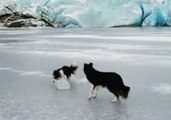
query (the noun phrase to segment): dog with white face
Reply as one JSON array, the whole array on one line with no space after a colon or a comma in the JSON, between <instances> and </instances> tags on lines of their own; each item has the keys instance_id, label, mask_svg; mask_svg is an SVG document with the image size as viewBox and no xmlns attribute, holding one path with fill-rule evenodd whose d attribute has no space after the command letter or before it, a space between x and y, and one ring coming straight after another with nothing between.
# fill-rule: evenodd
<instances>
[{"instance_id":1,"label":"dog with white face","mask_svg":"<svg viewBox=\"0 0 171 120\"><path fill-rule=\"evenodd\" d=\"M76 69L77 71L78 66L74 65L70 65L72 66L63 66L63 67L53 71L53 75L54 81L52 82L54 82L57 89L69 89L70 87L69 79L70 80L72 74L75 74Z\"/></svg>"}]
</instances>

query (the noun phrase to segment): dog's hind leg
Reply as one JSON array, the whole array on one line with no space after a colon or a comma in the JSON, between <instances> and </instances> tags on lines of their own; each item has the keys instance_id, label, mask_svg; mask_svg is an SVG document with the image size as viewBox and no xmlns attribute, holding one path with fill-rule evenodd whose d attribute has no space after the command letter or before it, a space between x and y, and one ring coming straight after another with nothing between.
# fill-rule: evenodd
<instances>
[{"instance_id":1,"label":"dog's hind leg","mask_svg":"<svg viewBox=\"0 0 171 120\"><path fill-rule=\"evenodd\" d=\"M120 101L119 98L119 94L116 92L114 92L114 96L112 100L110 101L113 103L118 102L116 101Z\"/></svg>"},{"instance_id":2,"label":"dog's hind leg","mask_svg":"<svg viewBox=\"0 0 171 120\"><path fill-rule=\"evenodd\" d=\"M118 100L116 96L114 95L112 100L110 101L113 103L117 102L117 100Z\"/></svg>"},{"instance_id":3,"label":"dog's hind leg","mask_svg":"<svg viewBox=\"0 0 171 120\"><path fill-rule=\"evenodd\" d=\"M110 101L113 103L117 101L119 101L119 94L115 88L114 90L112 86L108 86L108 88L107 86L108 90L114 94L114 98Z\"/></svg>"}]
</instances>

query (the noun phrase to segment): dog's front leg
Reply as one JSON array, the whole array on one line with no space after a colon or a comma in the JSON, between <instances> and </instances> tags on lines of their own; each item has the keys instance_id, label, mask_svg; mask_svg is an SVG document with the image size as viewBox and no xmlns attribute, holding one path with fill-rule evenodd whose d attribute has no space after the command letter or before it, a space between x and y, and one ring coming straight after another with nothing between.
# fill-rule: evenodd
<instances>
[{"instance_id":1,"label":"dog's front leg","mask_svg":"<svg viewBox=\"0 0 171 120\"><path fill-rule=\"evenodd\" d=\"M110 101L113 103L114 103L118 101L118 98L114 95L112 100Z\"/></svg>"},{"instance_id":2,"label":"dog's front leg","mask_svg":"<svg viewBox=\"0 0 171 120\"><path fill-rule=\"evenodd\" d=\"M68 79L66 78L68 77L64 74L63 70L60 70L59 72L62 78Z\"/></svg>"},{"instance_id":3,"label":"dog's front leg","mask_svg":"<svg viewBox=\"0 0 171 120\"><path fill-rule=\"evenodd\" d=\"M92 87L90 91L90 94L88 100L91 100L92 96L93 97L95 86L93 84Z\"/></svg>"},{"instance_id":4,"label":"dog's front leg","mask_svg":"<svg viewBox=\"0 0 171 120\"><path fill-rule=\"evenodd\" d=\"M101 87L102 86L96 86L94 89L92 97L95 98L96 98L99 93L99 91Z\"/></svg>"}]
</instances>

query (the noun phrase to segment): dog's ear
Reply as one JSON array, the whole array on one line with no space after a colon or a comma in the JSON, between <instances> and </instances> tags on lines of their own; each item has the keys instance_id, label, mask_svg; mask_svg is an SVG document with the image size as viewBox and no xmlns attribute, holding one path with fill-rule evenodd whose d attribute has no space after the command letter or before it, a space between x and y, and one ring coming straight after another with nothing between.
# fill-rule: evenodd
<instances>
[{"instance_id":1,"label":"dog's ear","mask_svg":"<svg viewBox=\"0 0 171 120\"><path fill-rule=\"evenodd\" d=\"M93 66L93 63L88 64L91 66Z\"/></svg>"}]
</instances>

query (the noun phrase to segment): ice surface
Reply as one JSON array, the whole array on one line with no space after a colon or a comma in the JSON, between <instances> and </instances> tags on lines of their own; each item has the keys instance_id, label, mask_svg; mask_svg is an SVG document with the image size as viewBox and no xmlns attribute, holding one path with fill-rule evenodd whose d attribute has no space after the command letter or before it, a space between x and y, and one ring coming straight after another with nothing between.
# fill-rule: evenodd
<instances>
[{"instance_id":1,"label":"ice surface","mask_svg":"<svg viewBox=\"0 0 171 120\"><path fill-rule=\"evenodd\" d=\"M171 85L169 84L163 83L159 85L154 87L154 91L159 92L157 93L167 94L165 95L170 94L171 94Z\"/></svg>"},{"instance_id":2,"label":"ice surface","mask_svg":"<svg viewBox=\"0 0 171 120\"><path fill-rule=\"evenodd\" d=\"M79 119L88 120L170 120L171 116L171 83L170 79L171 63L171 29L167 27L168 28L124 28L102 29L57 29L43 28L13 29L1 28L0 31L0 119L5 120L44 120L81 120ZM101 89L99 96L95 99L88 101L88 97L90 90L90 86L83 72L83 63L93 62L95 68L101 71L111 71L119 73L122 77L126 85L130 86L131 90L128 99L115 103L110 103L113 97L113 95L105 89ZM70 65L75 61L79 67L75 74L71 78L71 88L68 90L57 90L53 82L53 78L52 74L53 70L59 68L64 65Z\"/></svg>"}]
</instances>

